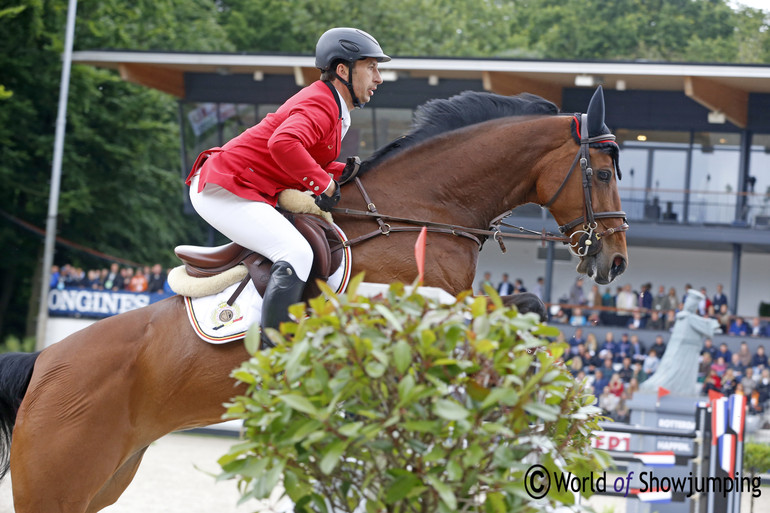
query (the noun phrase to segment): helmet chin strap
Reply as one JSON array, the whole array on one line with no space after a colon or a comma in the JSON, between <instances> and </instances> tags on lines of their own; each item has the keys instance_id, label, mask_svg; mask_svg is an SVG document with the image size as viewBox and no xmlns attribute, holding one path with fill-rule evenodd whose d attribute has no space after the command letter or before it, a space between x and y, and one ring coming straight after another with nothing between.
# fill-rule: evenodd
<instances>
[{"instance_id":1,"label":"helmet chin strap","mask_svg":"<svg viewBox=\"0 0 770 513\"><path fill-rule=\"evenodd\" d=\"M350 81L347 81L338 74L335 68L334 74L337 79L346 86L352 98L353 103L355 108L364 108L364 104L359 101L353 89L352 80L353 70L354 66L352 64L348 64L349 73Z\"/></svg>"}]
</instances>

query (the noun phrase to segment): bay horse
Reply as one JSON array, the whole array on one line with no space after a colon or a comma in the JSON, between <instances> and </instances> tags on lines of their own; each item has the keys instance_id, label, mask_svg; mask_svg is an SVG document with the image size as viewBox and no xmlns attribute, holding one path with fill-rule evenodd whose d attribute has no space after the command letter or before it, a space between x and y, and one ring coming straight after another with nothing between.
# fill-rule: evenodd
<instances>
[{"instance_id":1,"label":"bay horse","mask_svg":"<svg viewBox=\"0 0 770 513\"><path fill-rule=\"evenodd\" d=\"M248 356L241 342L213 345L199 341L188 322L182 297L175 296L149 306L104 319L37 353L0 355L0 417L4 439L0 448L8 469L8 452L16 513L93 513L115 502L131 481L149 444L170 432L219 422L225 410L223 404L246 389L229 375ZM508 98L487 93L465 93L447 100L432 100L417 113L417 125L407 136L386 146L365 163L359 176L363 189L377 212L423 220L437 233L429 234L424 283L456 294L472 287L479 250L479 237L455 235L456 231L439 227L453 224L474 231L486 230L501 213L528 202L547 206L581 260L577 270L607 284L624 271L627 264L624 212L620 211L618 149L604 122L604 103L600 88L583 115L558 115L555 105L531 94ZM417 232L375 236L353 247L354 273L366 271L366 280L375 282L412 281L416 275L413 248ZM363 216L336 214L336 222L351 239L365 236L379 224ZM363 196L350 184L344 186L340 209L365 209ZM380 219L385 226L405 226L404 222Z\"/></svg>"}]
</instances>

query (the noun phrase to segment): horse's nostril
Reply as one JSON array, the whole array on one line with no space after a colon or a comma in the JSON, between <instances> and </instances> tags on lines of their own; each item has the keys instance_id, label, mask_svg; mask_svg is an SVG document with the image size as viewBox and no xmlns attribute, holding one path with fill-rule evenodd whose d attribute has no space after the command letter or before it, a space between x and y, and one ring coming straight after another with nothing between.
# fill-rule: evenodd
<instances>
[{"instance_id":1,"label":"horse's nostril","mask_svg":"<svg viewBox=\"0 0 770 513\"><path fill-rule=\"evenodd\" d=\"M613 260L612 271L615 276L622 274L625 270L626 266L626 260L621 256L616 256Z\"/></svg>"}]
</instances>

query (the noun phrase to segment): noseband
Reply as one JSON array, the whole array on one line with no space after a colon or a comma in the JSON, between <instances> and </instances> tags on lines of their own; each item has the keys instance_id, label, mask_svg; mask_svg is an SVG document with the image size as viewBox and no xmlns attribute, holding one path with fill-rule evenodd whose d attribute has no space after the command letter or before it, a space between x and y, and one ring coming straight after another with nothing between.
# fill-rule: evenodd
<instances>
[{"instance_id":1,"label":"noseband","mask_svg":"<svg viewBox=\"0 0 770 513\"><path fill-rule=\"evenodd\" d=\"M613 211L594 213L592 205L592 186L593 170L591 166L589 148L592 143L603 142L614 142L615 136L611 134L606 134L590 137L588 135L588 129L587 114L581 114L580 123L580 148L566 176L554 195L543 207L550 208L562 191L579 163L582 173L582 184L584 195L584 215L566 224L559 226L559 231L565 235L572 229L582 225L582 229L576 230L566 237L570 250L578 257L592 256L598 253L602 247L602 239L617 232L624 232L628 230L625 211ZM596 219L620 218L624 221L620 226L610 228L601 232L597 232L598 225ZM576 243L573 239L576 236L580 236Z\"/></svg>"}]
</instances>

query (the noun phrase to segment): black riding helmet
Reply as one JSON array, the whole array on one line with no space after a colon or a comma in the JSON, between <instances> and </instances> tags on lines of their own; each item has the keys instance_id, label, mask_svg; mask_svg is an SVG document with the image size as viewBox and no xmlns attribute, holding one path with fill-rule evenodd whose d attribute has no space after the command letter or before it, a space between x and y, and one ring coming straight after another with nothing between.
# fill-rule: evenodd
<instances>
[{"instance_id":1,"label":"black riding helmet","mask_svg":"<svg viewBox=\"0 0 770 513\"><path fill-rule=\"evenodd\" d=\"M354 28L339 27L328 30L320 37L316 46L315 64L322 72L329 71L337 61L343 61L348 65L350 72L350 81L346 81L334 72L337 79L347 86L356 107L363 107L353 92L352 83L353 62L368 58L375 58L379 62L386 62L392 60L382 50L379 44L372 36L365 32Z\"/></svg>"}]
</instances>

